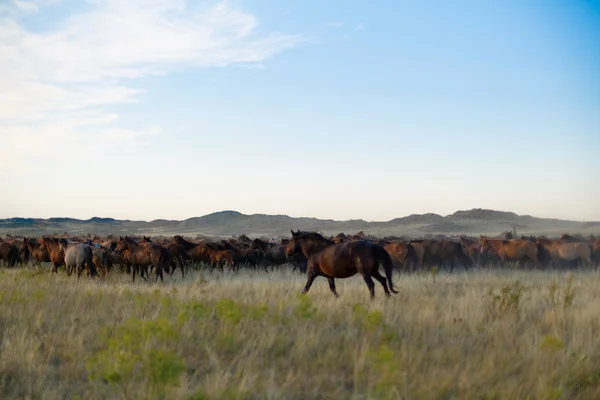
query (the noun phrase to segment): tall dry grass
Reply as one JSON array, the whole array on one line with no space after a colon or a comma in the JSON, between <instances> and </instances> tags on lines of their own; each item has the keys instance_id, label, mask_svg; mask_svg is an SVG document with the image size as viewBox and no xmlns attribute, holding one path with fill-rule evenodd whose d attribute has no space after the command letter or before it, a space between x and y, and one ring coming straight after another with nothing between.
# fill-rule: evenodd
<instances>
[{"instance_id":1,"label":"tall dry grass","mask_svg":"<svg viewBox=\"0 0 600 400\"><path fill-rule=\"evenodd\" d=\"M401 293L386 300L380 287L376 288L376 300L369 302L368 291L360 276L338 281L339 300L330 295L326 279L318 278L307 296L299 296L306 278L289 272L221 274L193 274L184 280L177 277L165 284L128 283L129 278L115 273L104 282L91 282L27 269L0 271L0 398L7 399L464 399L600 399L600 277L594 272L554 273L511 271L495 271L395 277Z\"/></svg>"}]
</instances>

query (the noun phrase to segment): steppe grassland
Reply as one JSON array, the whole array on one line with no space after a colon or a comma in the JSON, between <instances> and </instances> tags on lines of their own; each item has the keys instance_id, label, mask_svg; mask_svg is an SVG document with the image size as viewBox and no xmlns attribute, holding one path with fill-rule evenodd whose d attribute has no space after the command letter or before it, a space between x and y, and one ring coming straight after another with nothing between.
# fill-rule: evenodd
<instances>
[{"instance_id":1,"label":"steppe grassland","mask_svg":"<svg viewBox=\"0 0 600 400\"><path fill-rule=\"evenodd\" d=\"M386 300L378 284L374 302L369 300L368 291L360 276L336 280L340 299L334 299L324 278L318 278L307 296L298 296L305 283L305 276L289 272L192 273L183 280L177 275L165 284L129 283L130 277L115 273L102 283L53 275L38 269L0 270L0 397L6 399L100 399L111 398L134 399L303 399L320 398L343 399L481 399L563 399L600 398L600 276L594 272L561 273L483 270L448 274L443 272L393 278L401 293Z\"/></svg>"}]
</instances>

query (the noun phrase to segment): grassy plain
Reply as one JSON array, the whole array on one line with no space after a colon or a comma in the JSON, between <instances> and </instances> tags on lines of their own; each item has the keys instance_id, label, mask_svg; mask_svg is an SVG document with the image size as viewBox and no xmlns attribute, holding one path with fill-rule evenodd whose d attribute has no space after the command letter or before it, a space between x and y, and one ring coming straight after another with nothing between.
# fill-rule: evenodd
<instances>
[{"instance_id":1,"label":"grassy plain","mask_svg":"<svg viewBox=\"0 0 600 400\"><path fill-rule=\"evenodd\" d=\"M2 269L0 273L0 399L449 399L600 399L600 276L593 272L558 273L491 270L395 277L400 293L386 300L378 285L374 302L368 299L368 291L360 276L337 281L340 299L334 299L324 278L318 278L307 296L298 296L305 282L304 276L288 272L193 273L183 280L178 276L164 284L129 283L129 277L115 273L104 282L82 281L33 269Z\"/></svg>"}]
</instances>

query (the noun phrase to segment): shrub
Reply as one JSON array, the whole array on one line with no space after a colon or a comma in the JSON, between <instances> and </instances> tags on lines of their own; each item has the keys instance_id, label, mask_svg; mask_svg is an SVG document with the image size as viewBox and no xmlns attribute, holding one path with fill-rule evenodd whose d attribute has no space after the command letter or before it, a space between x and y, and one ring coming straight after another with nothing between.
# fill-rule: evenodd
<instances>
[{"instance_id":1,"label":"shrub","mask_svg":"<svg viewBox=\"0 0 600 400\"><path fill-rule=\"evenodd\" d=\"M483 298L483 302L487 317L492 320L496 320L508 315L518 315L521 310L523 301L523 294L526 288L518 279L514 282L503 286L497 294L494 290L490 288Z\"/></svg>"}]
</instances>

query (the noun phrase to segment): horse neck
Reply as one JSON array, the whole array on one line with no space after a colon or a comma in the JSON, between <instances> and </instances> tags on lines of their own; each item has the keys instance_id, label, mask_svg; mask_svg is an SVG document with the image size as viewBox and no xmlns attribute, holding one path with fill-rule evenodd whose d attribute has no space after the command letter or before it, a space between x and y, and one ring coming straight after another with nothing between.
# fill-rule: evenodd
<instances>
[{"instance_id":1,"label":"horse neck","mask_svg":"<svg viewBox=\"0 0 600 400\"><path fill-rule=\"evenodd\" d=\"M51 240L44 242L46 247L48 250L49 251L60 251L61 249L59 244Z\"/></svg>"},{"instance_id":2,"label":"horse neck","mask_svg":"<svg viewBox=\"0 0 600 400\"><path fill-rule=\"evenodd\" d=\"M127 240L128 248L135 250L143 247L144 244L148 244L144 242L140 243L138 243L130 239Z\"/></svg>"},{"instance_id":3,"label":"horse neck","mask_svg":"<svg viewBox=\"0 0 600 400\"><path fill-rule=\"evenodd\" d=\"M302 241L300 245L302 250L303 255L308 258L314 254L319 252L335 243L329 243L329 242L312 239L308 240Z\"/></svg>"},{"instance_id":4,"label":"horse neck","mask_svg":"<svg viewBox=\"0 0 600 400\"><path fill-rule=\"evenodd\" d=\"M496 251L500 250L504 245L504 241L506 240L500 239L489 239L488 242L491 248Z\"/></svg>"},{"instance_id":5,"label":"horse neck","mask_svg":"<svg viewBox=\"0 0 600 400\"><path fill-rule=\"evenodd\" d=\"M191 249L195 247L197 245L182 238L181 239L177 239L175 243L181 245L186 251Z\"/></svg>"}]
</instances>

